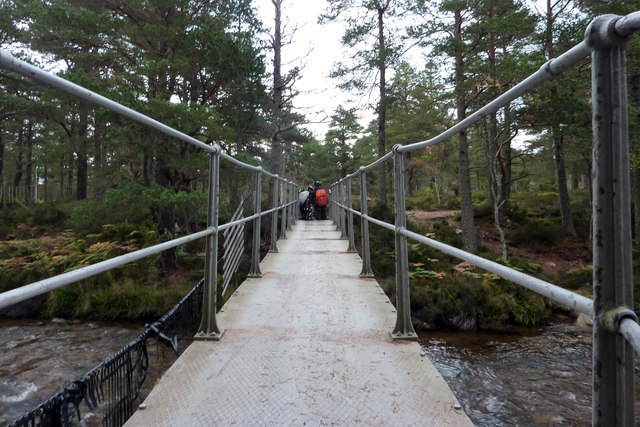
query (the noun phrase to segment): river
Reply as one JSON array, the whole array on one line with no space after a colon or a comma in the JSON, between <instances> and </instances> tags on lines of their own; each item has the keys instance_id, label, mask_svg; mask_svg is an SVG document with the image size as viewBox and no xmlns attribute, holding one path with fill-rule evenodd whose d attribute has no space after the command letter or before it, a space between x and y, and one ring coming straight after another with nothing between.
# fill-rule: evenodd
<instances>
[{"instance_id":1,"label":"river","mask_svg":"<svg viewBox=\"0 0 640 427\"><path fill-rule=\"evenodd\" d=\"M427 356L431 359L450 386L474 423L480 426L540 426L557 425L586 426L591 424L591 331L567 321L559 321L548 326L528 329L520 328L508 334L494 334L479 332L420 332L420 342ZM47 322L32 320L0 319L0 344L4 350L0 356L0 425L7 424L97 365L143 331L143 324L69 322L62 320ZM149 349L151 369L144 387L150 389L156 378L175 358L171 350L163 346L151 345Z\"/></svg>"},{"instance_id":2,"label":"river","mask_svg":"<svg viewBox=\"0 0 640 427\"><path fill-rule=\"evenodd\" d=\"M495 334L480 332L423 332L419 334L421 345L445 379L474 423L480 426L551 426L556 425L591 426L592 366L592 329L564 320L547 326L534 328L518 328L507 334ZM640 384L636 373L636 390L640 392ZM640 407L636 403L636 414L640 414Z\"/></svg>"},{"instance_id":3,"label":"river","mask_svg":"<svg viewBox=\"0 0 640 427\"><path fill-rule=\"evenodd\" d=\"M43 321L28 319L12 319L0 318L0 345L3 350L0 354L0 425L6 425L30 410L89 371L119 350L144 331L144 323L113 323L69 321L58 319L51 321ZM161 373L169 367L176 357L170 348L153 343L148 346L150 366L141 394L147 394ZM84 419L84 425L101 425L94 415L87 412L87 408L84 404L81 408Z\"/></svg>"}]
</instances>

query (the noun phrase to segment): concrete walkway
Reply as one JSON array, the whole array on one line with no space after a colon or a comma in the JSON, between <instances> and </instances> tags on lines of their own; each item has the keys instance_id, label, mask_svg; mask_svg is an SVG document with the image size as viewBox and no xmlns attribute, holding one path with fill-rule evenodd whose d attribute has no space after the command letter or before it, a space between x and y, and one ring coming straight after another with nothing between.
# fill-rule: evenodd
<instances>
[{"instance_id":1,"label":"concrete walkway","mask_svg":"<svg viewBox=\"0 0 640 427\"><path fill-rule=\"evenodd\" d=\"M360 279L361 260L357 254L346 253L347 245L330 221L305 222L300 220L287 235L289 239L277 241L279 253L267 255L261 264L262 279L247 279L227 302L217 318L219 327L225 331L221 341L195 341L163 377L146 400L146 409L138 410L126 425L133 426L289 425L308 426L331 425L472 426L465 412L455 408L457 401L443 379L416 342L393 341L389 335L395 324L395 309L374 279Z\"/></svg>"}]
</instances>

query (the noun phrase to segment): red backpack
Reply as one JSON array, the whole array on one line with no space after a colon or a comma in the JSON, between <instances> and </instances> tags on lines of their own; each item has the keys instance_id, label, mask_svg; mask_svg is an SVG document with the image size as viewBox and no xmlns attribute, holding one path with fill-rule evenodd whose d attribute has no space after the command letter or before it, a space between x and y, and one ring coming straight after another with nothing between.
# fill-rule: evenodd
<instances>
[{"instance_id":1,"label":"red backpack","mask_svg":"<svg viewBox=\"0 0 640 427\"><path fill-rule=\"evenodd\" d=\"M315 202L317 206L322 207L327 206L328 204L328 198L327 194L325 190L321 188L320 188L316 190L315 197Z\"/></svg>"}]
</instances>

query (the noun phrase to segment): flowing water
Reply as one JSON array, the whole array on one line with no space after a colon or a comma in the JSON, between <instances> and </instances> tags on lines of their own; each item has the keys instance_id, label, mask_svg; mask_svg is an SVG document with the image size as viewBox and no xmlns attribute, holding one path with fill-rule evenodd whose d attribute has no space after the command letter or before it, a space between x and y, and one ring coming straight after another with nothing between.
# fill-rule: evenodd
<instances>
[{"instance_id":1,"label":"flowing water","mask_svg":"<svg viewBox=\"0 0 640 427\"><path fill-rule=\"evenodd\" d=\"M144 331L144 323L107 323L68 321L64 320L42 321L26 319L8 319L0 318L0 346L3 350L0 354L0 425L6 425L35 407L101 363ZM175 359L174 353L164 345L158 346L152 344L148 345L150 364L150 369L141 394L148 393L155 380ZM91 417L84 405L81 416ZM95 420L89 421L85 419L91 425L100 424Z\"/></svg>"},{"instance_id":2,"label":"flowing water","mask_svg":"<svg viewBox=\"0 0 640 427\"><path fill-rule=\"evenodd\" d=\"M425 352L435 364L474 423L480 426L543 426L556 425L591 426L591 386L592 330L567 322L558 322L548 326L530 329L519 329L513 333L505 334L450 332L425 332L420 334L420 342ZM636 375L636 389L638 389L638 375Z\"/></svg>"},{"instance_id":3,"label":"flowing water","mask_svg":"<svg viewBox=\"0 0 640 427\"><path fill-rule=\"evenodd\" d=\"M591 331L567 322L557 322L549 326L531 329L520 329L508 334L449 332L420 332L420 343L452 389L474 423L479 426L536 426L559 425L586 426L591 424ZM0 319L0 344L3 351L0 355L0 425L6 425L93 368L145 330L143 324L113 324L62 321L46 322L30 320ZM149 344L150 370L142 394L148 393L156 378L176 359L169 348ZM181 343L181 351L187 343Z\"/></svg>"}]
</instances>

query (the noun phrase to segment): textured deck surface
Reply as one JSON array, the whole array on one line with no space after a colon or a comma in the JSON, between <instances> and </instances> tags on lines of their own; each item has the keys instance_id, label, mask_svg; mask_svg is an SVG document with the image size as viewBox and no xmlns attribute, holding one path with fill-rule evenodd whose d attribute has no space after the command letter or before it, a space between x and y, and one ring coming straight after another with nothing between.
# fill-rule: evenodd
<instances>
[{"instance_id":1,"label":"textured deck surface","mask_svg":"<svg viewBox=\"0 0 640 427\"><path fill-rule=\"evenodd\" d=\"M456 399L429 359L422 356L418 342L392 341L389 333L396 323L394 308L375 280L358 278L362 264L358 254L346 253L347 243L330 221L307 222L299 221L287 235L288 239L277 242L279 253L267 255L261 264L262 279L249 279L240 286L218 315L217 321L224 334L220 341L195 341L163 377L146 400L146 409L138 410L126 426L281 425L341 425L472 426L464 411L454 409Z\"/></svg>"}]
</instances>

